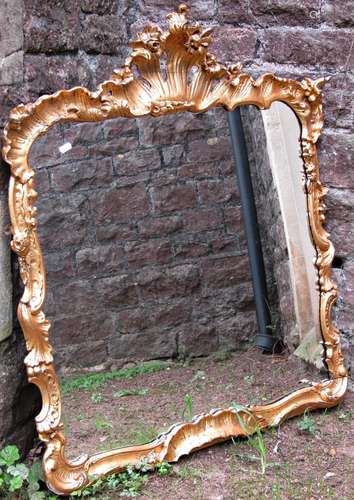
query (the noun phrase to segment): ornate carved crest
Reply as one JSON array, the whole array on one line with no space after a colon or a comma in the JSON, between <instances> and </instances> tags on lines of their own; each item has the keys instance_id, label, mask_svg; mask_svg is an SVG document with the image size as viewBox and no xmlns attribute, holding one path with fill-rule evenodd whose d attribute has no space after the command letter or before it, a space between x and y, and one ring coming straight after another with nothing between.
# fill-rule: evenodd
<instances>
[{"instance_id":1,"label":"ornate carved crest","mask_svg":"<svg viewBox=\"0 0 354 500\"><path fill-rule=\"evenodd\" d=\"M187 20L187 6L181 5L177 12L168 15L169 30L163 31L158 27L146 26L130 44L133 51L121 69L115 70L111 78L100 85L95 93L79 86L39 98L34 104L20 105L12 111L4 135L4 157L11 166L11 175L9 199L12 227L12 249L18 254L25 290L18 309L18 314L27 344L28 354L25 360L29 379L39 387L43 401L42 411L36 420L40 438L48 444L44 459L44 469L48 485L55 493L66 494L85 485L93 474L104 474L121 469L146 457L153 462L165 460L175 461L182 455L233 436L243 435L253 431L257 422L263 428L279 424L284 419L301 413L306 409L334 406L343 398L347 383L347 375L340 349L339 333L331 320L331 308L337 297L336 287L331 278L331 264L333 257L333 247L324 228L324 197L327 191L320 182L316 146L323 125L321 89L325 79L314 81L306 78L301 82L265 74L256 80L243 71L240 63L225 67L208 50L211 43L211 31ZM253 104L264 110L277 100L283 101L294 110L302 126L302 152L310 231L317 254L316 264L320 294L320 321L330 378L327 382L317 384L295 391L271 404L262 406L249 406L247 411L231 409L217 410L195 417L191 423L175 425L167 432L148 444L96 454L73 463L65 459L65 439L62 432L60 391L52 361L51 348L48 341L50 326L42 309L46 291L44 265L37 236L34 177L34 171L28 164L28 154L34 141L56 123L68 121L99 121L120 116L133 117L148 115L157 116L184 111L201 112L220 105L229 111L242 104ZM241 426L236 414L246 422L246 426Z\"/></svg>"}]
</instances>

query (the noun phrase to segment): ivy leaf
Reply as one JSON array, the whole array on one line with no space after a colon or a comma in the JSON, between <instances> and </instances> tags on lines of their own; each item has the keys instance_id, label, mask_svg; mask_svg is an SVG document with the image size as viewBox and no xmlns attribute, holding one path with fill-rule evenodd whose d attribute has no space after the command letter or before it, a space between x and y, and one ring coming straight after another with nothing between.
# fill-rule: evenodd
<instances>
[{"instance_id":1,"label":"ivy leaf","mask_svg":"<svg viewBox=\"0 0 354 500\"><path fill-rule=\"evenodd\" d=\"M29 494L29 500L44 500L48 497L46 497L46 493L43 491L38 491Z\"/></svg>"},{"instance_id":2,"label":"ivy leaf","mask_svg":"<svg viewBox=\"0 0 354 500\"><path fill-rule=\"evenodd\" d=\"M15 476L10 479L9 486L9 490L10 492L14 492L17 490L21 489L23 482L22 478L19 476Z\"/></svg>"},{"instance_id":3,"label":"ivy leaf","mask_svg":"<svg viewBox=\"0 0 354 500\"><path fill-rule=\"evenodd\" d=\"M29 470L27 466L24 464L19 464L15 465L12 465L7 468L7 472L14 477L19 477L23 480L27 479L29 474Z\"/></svg>"},{"instance_id":4,"label":"ivy leaf","mask_svg":"<svg viewBox=\"0 0 354 500\"><path fill-rule=\"evenodd\" d=\"M37 483L40 481L44 482L44 476L42 466L40 461L38 461L33 463L29 471L28 480L29 483Z\"/></svg>"},{"instance_id":5,"label":"ivy leaf","mask_svg":"<svg viewBox=\"0 0 354 500\"><path fill-rule=\"evenodd\" d=\"M19 452L17 447L13 445L9 445L5 447L0 451L0 465L5 465L10 466L17 462L20 458Z\"/></svg>"}]
</instances>

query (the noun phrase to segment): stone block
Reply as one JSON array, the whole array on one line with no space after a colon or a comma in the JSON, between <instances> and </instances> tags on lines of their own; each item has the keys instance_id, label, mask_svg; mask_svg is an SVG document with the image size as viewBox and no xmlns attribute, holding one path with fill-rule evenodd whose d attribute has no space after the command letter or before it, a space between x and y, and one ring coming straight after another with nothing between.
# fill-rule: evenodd
<instances>
[{"instance_id":1,"label":"stone block","mask_svg":"<svg viewBox=\"0 0 354 500\"><path fill-rule=\"evenodd\" d=\"M183 223L185 230L193 232L207 231L223 227L223 220L222 213L221 209L217 208L211 208L211 209L191 211L187 212L183 215Z\"/></svg>"},{"instance_id":2,"label":"stone block","mask_svg":"<svg viewBox=\"0 0 354 500\"><path fill-rule=\"evenodd\" d=\"M135 362L141 360L146 360L160 358L171 358L177 355L177 348L176 335L174 331L162 332L154 330L150 332L143 332L135 334L123 335L118 334L111 339L108 345L109 356L114 359L122 359Z\"/></svg>"},{"instance_id":3,"label":"stone block","mask_svg":"<svg viewBox=\"0 0 354 500\"><path fill-rule=\"evenodd\" d=\"M244 0L239 1L236 5L233 0L221 0L219 6L219 18L222 23L242 23L261 26L263 29L273 25L292 26L317 26L321 20L321 0L306 0L299 2L295 2L292 0L255 0L251 2Z\"/></svg>"},{"instance_id":4,"label":"stone block","mask_svg":"<svg viewBox=\"0 0 354 500\"><path fill-rule=\"evenodd\" d=\"M3 0L0 7L1 24L0 51L1 70L0 73L0 85L10 85L22 82L23 78L23 29L22 25L23 15L23 6L21 0Z\"/></svg>"},{"instance_id":5,"label":"stone block","mask_svg":"<svg viewBox=\"0 0 354 500\"><path fill-rule=\"evenodd\" d=\"M27 53L53 53L73 51L77 50L80 30L79 10L78 5L72 4L70 9L66 10L58 5L52 5L50 9L40 10L36 16L36 12L31 5L25 2L26 14L24 25L24 46Z\"/></svg>"},{"instance_id":6,"label":"stone block","mask_svg":"<svg viewBox=\"0 0 354 500\"><path fill-rule=\"evenodd\" d=\"M152 196L154 208L157 213L166 213L196 207L197 201L196 192L192 183L181 184L164 186L158 189L154 188L152 190Z\"/></svg>"},{"instance_id":7,"label":"stone block","mask_svg":"<svg viewBox=\"0 0 354 500\"><path fill-rule=\"evenodd\" d=\"M84 189L85 190L109 185L112 180L112 174L113 168L111 159L107 158L104 158L99 160L89 160L79 161L58 166L51 169L52 187L56 190L62 192L70 192L77 189L78 190Z\"/></svg>"},{"instance_id":8,"label":"stone block","mask_svg":"<svg viewBox=\"0 0 354 500\"><path fill-rule=\"evenodd\" d=\"M232 178L227 178L222 180L203 180L198 183L198 188L199 196L201 204L206 205L217 203L230 203L234 204L238 202L239 198L236 186L236 181Z\"/></svg>"},{"instance_id":9,"label":"stone block","mask_svg":"<svg viewBox=\"0 0 354 500\"><path fill-rule=\"evenodd\" d=\"M215 329L214 325L187 324L179 327L179 355L183 357L190 356L207 356L218 350L218 335Z\"/></svg>"},{"instance_id":10,"label":"stone block","mask_svg":"<svg viewBox=\"0 0 354 500\"><path fill-rule=\"evenodd\" d=\"M113 316L105 311L101 311L101 313L89 314L91 313L76 314L69 316L56 318L52 324L51 336L52 335L56 346L70 349L71 345L87 345L92 342L100 341L114 334L115 330L115 322ZM98 360L94 364L99 364Z\"/></svg>"},{"instance_id":11,"label":"stone block","mask_svg":"<svg viewBox=\"0 0 354 500\"><path fill-rule=\"evenodd\" d=\"M125 1L117 0L81 0L81 9L84 13L101 15L110 14L114 14L118 12L118 5L121 3L125 4Z\"/></svg>"},{"instance_id":12,"label":"stone block","mask_svg":"<svg viewBox=\"0 0 354 500\"><path fill-rule=\"evenodd\" d=\"M215 29L214 41L213 46L213 52L223 64L228 62L233 64L240 62L243 64L253 62L256 56L257 33L254 29L244 28L237 28L224 25Z\"/></svg>"},{"instance_id":13,"label":"stone block","mask_svg":"<svg viewBox=\"0 0 354 500\"><path fill-rule=\"evenodd\" d=\"M129 267L138 268L147 265L165 264L170 262L172 258L171 246L169 241L165 239L153 239L155 240L143 241L133 241L125 243L124 247L125 257Z\"/></svg>"},{"instance_id":14,"label":"stone block","mask_svg":"<svg viewBox=\"0 0 354 500\"><path fill-rule=\"evenodd\" d=\"M248 259L248 255L242 255L240 256L234 256L219 258L208 259L202 262L202 282L205 287L210 288L226 288L237 285L241 282L250 280L250 272Z\"/></svg>"},{"instance_id":15,"label":"stone block","mask_svg":"<svg viewBox=\"0 0 354 500\"><path fill-rule=\"evenodd\" d=\"M95 283L95 287L99 303L107 310L118 310L128 306L135 305L138 301L138 288L137 284L129 274L121 274L119 275L97 279Z\"/></svg>"},{"instance_id":16,"label":"stone block","mask_svg":"<svg viewBox=\"0 0 354 500\"><path fill-rule=\"evenodd\" d=\"M127 45L127 38L126 25L123 18L118 18L113 15L101 15L93 14L86 17L82 20L81 36L80 37L79 45L81 49L88 53L99 54L119 54L121 50L121 47Z\"/></svg>"},{"instance_id":17,"label":"stone block","mask_svg":"<svg viewBox=\"0 0 354 500\"><path fill-rule=\"evenodd\" d=\"M113 221L124 222L124 221L129 222L133 220L139 219L149 214L150 208L148 195L144 186L135 185L137 186L127 187L119 189L111 188L107 190L102 190L94 194L94 210L96 218L96 222L99 224L103 223L107 224Z\"/></svg>"},{"instance_id":18,"label":"stone block","mask_svg":"<svg viewBox=\"0 0 354 500\"><path fill-rule=\"evenodd\" d=\"M222 320L218 322L219 344L219 348L225 350L239 350L248 346L252 341L258 330L256 315L255 310L250 311L243 311L236 314L236 316Z\"/></svg>"},{"instance_id":19,"label":"stone block","mask_svg":"<svg viewBox=\"0 0 354 500\"><path fill-rule=\"evenodd\" d=\"M139 235L146 237L152 237L168 235L172 234L182 229L183 225L183 221L181 216L177 215L170 215L172 216L156 217L147 218L137 223L138 225Z\"/></svg>"},{"instance_id":20,"label":"stone block","mask_svg":"<svg viewBox=\"0 0 354 500\"><path fill-rule=\"evenodd\" d=\"M101 274L115 273L117 271L124 269L125 265L123 248L117 244L112 245L98 246L80 249L76 254L77 274L80 276L94 277Z\"/></svg>"},{"instance_id":21,"label":"stone block","mask_svg":"<svg viewBox=\"0 0 354 500\"><path fill-rule=\"evenodd\" d=\"M114 171L116 175L121 176L125 175L128 176L137 174L143 171L158 170L161 166L161 161L159 153L154 147L150 149L134 150L114 157Z\"/></svg>"},{"instance_id":22,"label":"stone block","mask_svg":"<svg viewBox=\"0 0 354 500\"><path fill-rule=\"evenodd\" d=\"M262 52L261 57L266 61L278 63L308 65L312 66L316 64L326 67L335 67L339 70L343 70L348 62L348 52L342 48L350 46L351 34L349 30L345 30L321 29L322 30L310 29L305 30L301 29L284 30L275 28L272 28L265 31L262 41Z\"/></svg>"},{"instance_id":23,"label":"stone block","mask_svg":"<svg viewBox=\"0 0 354 500\"><path fill-rule=\"evenodd\" d=\"M320 171L321 179L325 185L337 188L345 188L354 189L354 179L350 167L353 163L354 143L354 137L352 134L334 131L325 131L320 139L318 148Z\"/></svg>"},{"instance_id":24,"label":"stone block","mask_svg":"<svg viewBox=\"0 0 354 500\"><path fill-rule=\"evenodd\" d=\"M142 300L154 300L169 297L187 297L198 290L200 283L199 270L197 266L189 264L185 264L165 269L157 269L153 268L142 271L137 274L137 282L140 295Z\"/></svg>"}]
</instances>

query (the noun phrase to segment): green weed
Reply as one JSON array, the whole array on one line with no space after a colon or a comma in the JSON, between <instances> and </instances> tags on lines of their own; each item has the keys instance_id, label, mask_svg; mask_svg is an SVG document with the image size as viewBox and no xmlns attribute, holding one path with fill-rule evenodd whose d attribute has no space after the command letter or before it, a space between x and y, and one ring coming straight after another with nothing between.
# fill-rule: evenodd
<instances>
[{"instance_id":1,"label":"green weed","mask_svg":"<svg viewBox=\"0 0 354 500\"><path fill-rule=\"evenodd\" d=\"M241 427L241 428L247 437L248 442L253 449L258 453L258 456L247 456L248 459L258 461L260 462L262 475L264 474L268 465L267 462L267 451L263 436L261 429L257 423L256 425L250 420L254 419L253 414L249 411L247 407L232 402L232 407L237 411L236 416ZM238 412L243 411L247 416L248 414L246 424L243 419ZM249 428L249 424L252 424L252 428L254 425L254 435L251 434Z\"/></svg>"},{"instance_id":2,"label":"green weed","mask_svg":"<svg viewBox=\"0 0 354 500\"><path fill-rule=\"evenodd\" d=\"M116 398L132 396L143 396L147 394L148 393L148 389L128 389L124 390L121 390L113 393L113 397Z\"/></svg>"},{"instance_id":3,"label":"green weed","mask_svg":"<svg viewBox=\"0 0 354 500\"><path fill-rule=\"evenodd\" d=\"M167 362L157 361L150 361L137 366L108 372L94 373L87 374L75 377L62 381L61 388L63 394L68 394L77 390L93 390L100 386L101 386L108 382L117 378L122 378L129 379L139 375L141 375L158 372L166 369L170 366Z\"/></svg>"},{"instance_id":4,"label":"green weed","mask_svg":"<svg viewBox=\"0 0 354 500\"><path fill-rule=\"evenodd\" d=\"M303 432L307 433L313 436L315 435L317 428L317 427L314 421L310 415L309 416L308 410L305 410L302 420L300 420L297 424L298 429Z\"/></svg>"},{"instance_id":5,"label":"green weed","mask_svg":"<svg viewBox=\"0 0 354 500\"><path fill-rule=\"evenodd\" d=\"M99 403L101 403L103 399L103 397L101 393L93 393L91 396L91 401L98 404Z\"/></svg>"},{"instance_id":6,"label":"green weed","mask_svg":"<svg viewBox=\"0 0 354 500\"><path fill-rule=\"evenodd\" d=\"M44 481L40 462L35 462L30 468L25 464L20 462L20 456L18 448L13 445L9 445L0 450L0 498L20 498L24 500L51 500L57 497L46 491L40 491L41 485L40 483Z\"/></svg>"},{"instance_id":7,"label":"green weed","mask_svg":"<svg viewBox=\"0 0 354 500\"><path fill-rule=\"evenodd\" d=\"M192 397L190 394L186 394L184 398L184 408L182 412L182 419L191 420L192 420L193 416L193 402Z\"/></svg>"},{"instance_id":8,"label":"green weed","mask_svg":"<svg viewBox=\"0 0 354 500\"><path fill-rule=\"evenodd\" d=\"M175 474L182 479L186 479L190 478L195 479L200 479L202 476L202 472L196 468L188 465L182 465L184 466L180 466L176 471L175 469Z\"/></svg>"},{"instance_id":9,"label":"green weed","mask_svg":"<svg viewBox=\"0 0 354 500\"><path fill-rule=\"evenodd\" d=\"M110 423L101 418L97 418L94 423L95 427L96 430L101 431L101 430L106 431L112 429L113 429L113 425Z\"/></svg>"}]
</instances>

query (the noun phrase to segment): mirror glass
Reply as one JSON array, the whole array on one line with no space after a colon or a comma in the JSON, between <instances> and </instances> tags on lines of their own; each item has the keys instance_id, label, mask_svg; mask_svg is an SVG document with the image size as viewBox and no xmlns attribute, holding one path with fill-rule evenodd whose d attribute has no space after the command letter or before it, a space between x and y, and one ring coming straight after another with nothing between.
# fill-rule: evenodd
<instances>
[{"instance_id":1,"label":"mirror glass","mask_svg":"<svg viewBox=\"0 0 354 500\"><path fill-rule=\"evenodd\" d=\"M299 144L300 128L295 115L283 104L275 102L269 110L262 111L250 105L241 109L262 245L268 292L267 302L271 319L268 329L284 341L285 348L282 354L264 355L253 343L258 332L244 223L225 109L219 109L200 114L185 113L157 118L116 119L98 123L68 123L57 125L36 141L31 150L29 162L37 173L39 235L47 273L47 296L44 310L52 325L50 336L63 395L63 418L68 442L67 457L72 458L82 454L148 442L175 423L232 403L263 404L298 387L302 380L320 378L318 371L322 368L318 313L319 303L315 271L312 264L314 253L308 228Z\"/></svg>"}]
</instances>

